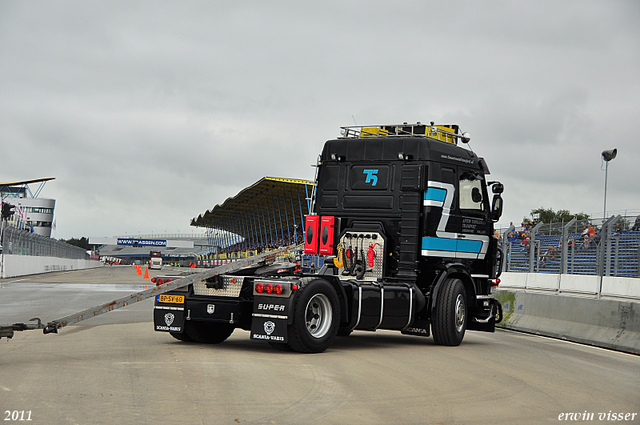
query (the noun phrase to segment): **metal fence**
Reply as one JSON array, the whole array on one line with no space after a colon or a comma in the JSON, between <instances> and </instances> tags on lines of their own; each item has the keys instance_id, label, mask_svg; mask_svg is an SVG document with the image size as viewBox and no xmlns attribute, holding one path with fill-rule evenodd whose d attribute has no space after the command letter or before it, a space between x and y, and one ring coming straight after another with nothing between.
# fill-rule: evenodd
<instances>
[{"instance_id":1,"label":"metal fence","mask_svg":"<svg viewBox=\"0 0 640 425\"><path fill-rule=\"evenodd\" d=\"M630 277L640 277L639 263L640 257L640 230L628 223L634 223L635 217L630 218L618 215L594 226L594 222L572 220L567 223L540 223L528 228L516 228L512 226L501 232L501 244L504 256L503 271L513 272L571 274ZM591 224L597 232L594 237L587 237L582 233L584 228Z\"/></svg>"},{"instance_id":2,"label":"metal fence","mask_svg":"<svg viewBox=\"0 0 640 425\"><path fill-rule=\"evenodd\" d=\"M89 259L90 257L84 249L50 238L33 233L26 230L15 227L3 221L2 226L2 233L0 237L3 253L5 255L47 256L48 257L76 259Z\"/></svg>"}]
</instances>

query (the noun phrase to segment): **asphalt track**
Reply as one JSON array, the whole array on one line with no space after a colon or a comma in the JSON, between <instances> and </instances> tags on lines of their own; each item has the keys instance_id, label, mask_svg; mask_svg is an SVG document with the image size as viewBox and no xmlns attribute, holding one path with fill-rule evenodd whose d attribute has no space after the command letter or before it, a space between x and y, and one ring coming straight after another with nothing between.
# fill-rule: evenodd
<instances>
[{"instance_id":1,"label":"asphalt track","mask_svg":"<svg viewBox=\"0 0 640 425\"><path fill-rule=\"evenodd\" d=\"M621 412L624 423L640 423L640 357L578 344L508 331L498 331L494 334L468 332L460 347L436 347L431 338L405 336L395 332L357 332L336 342L326 353L309 355L274 350L267 344L249 340L248 332L238 330L221 345L203 345L178 342L167 334L152 331L152 302L148 300L60 330L59 334L44 335L39 331L17 332L12 340L0 340L0 419L2 423L63 424L464 424L539 424L564 422L567 413L580 414L580 420L570 422L611 423ZM129 267L108 267L101 269L0 280L0 324L26 321L38 315L46 322L84 308L121 297L148 284Z\"/></svg>"}]
</instances>

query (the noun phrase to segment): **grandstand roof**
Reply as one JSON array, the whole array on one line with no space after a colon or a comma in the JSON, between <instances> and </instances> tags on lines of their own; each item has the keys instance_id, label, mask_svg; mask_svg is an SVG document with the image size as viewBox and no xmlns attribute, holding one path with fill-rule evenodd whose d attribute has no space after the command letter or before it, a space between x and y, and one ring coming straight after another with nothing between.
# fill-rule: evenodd
<instances>
[{"instance_id":1,"label":"grandstand roof","mask_svg":"<svg viewBox=\"0 0 640 425\"><path fill-rule=\"evenodd\" d=\"M21 193L28 194L33 198L37 198L40 192L48 181L55 179L51 177L49 178L43 178L19 181L11 182L0 182L0 192L3 194L2 197L19 197ZM40 184L34 193L29 187L29 184L33 183L40 183Z\"/></svg>"},{"instance_id":2,"label":"grandstand roof","mask_svg":"<svg viewBox=\"0 0 640 425\"><path fill-rule=\"evenodd\" d=\"M286 178L264 177L254 184L240 191L236 196L228 198L222 205L218 205L191 220L191 226L223 230L232 232L246 238L256 234L256 228L261 234L280 233L285 225L289 228L295 223L302 231L303 216L309 213L309 205L308 201L311 196L313 182L305 180Z\"/></svg>"},{"instance_id":3,"label":"grandstand roof","mask_svg":"<svg viewBox=\"0 0 640 425\"><path fill-rule=\"evenodd\" d=\"M0 186L14 186L33 183L50 181L51 180L56 179L54 178L39 178L41 179L36 179L20 181L12 182L0 182Z\"/></svg>"}]
</instances>

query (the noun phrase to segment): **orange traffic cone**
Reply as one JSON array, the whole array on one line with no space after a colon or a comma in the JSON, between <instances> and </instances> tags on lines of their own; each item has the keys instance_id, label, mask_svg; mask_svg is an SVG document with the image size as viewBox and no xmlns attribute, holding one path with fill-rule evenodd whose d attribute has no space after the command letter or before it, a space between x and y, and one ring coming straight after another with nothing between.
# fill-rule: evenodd
<instances>
[{"instance_id":1,"label":"orange traffic cone","mask_svg":"<svg viewBox=\"0 0 640 425\"><path fill-rule=\"evenodd\" d=\"M139 265L136 266L137 273L138 275L142 275L141 266Z\"/></svg>"},{"instance_id":2,"label":"orange traffic cone","mask_svg":"<svg viewBox=\"0 0 640 425\"><path fill-rule=\"evenodd\" d=\"M146 266L145 269L145 273L143 278L145 279L149 279L148 266Z\"/></svg>"}]
</instances>

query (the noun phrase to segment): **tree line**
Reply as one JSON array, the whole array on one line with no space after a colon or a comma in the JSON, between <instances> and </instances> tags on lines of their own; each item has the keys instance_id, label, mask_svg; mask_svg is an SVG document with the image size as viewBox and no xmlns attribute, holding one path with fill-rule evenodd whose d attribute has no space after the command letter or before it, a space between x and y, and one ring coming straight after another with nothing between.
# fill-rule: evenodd
<instances>
[{"instance_id":1,"label":"tree line","mask_svg":"<svg viewBox=\"0 0 640 425\"><path fill-rule=\"evenodd\" d=\"M90 250L92 248L91 247L87 238L85 237L81 237L80 239L74 238L66 239L68 240L62 239L58 239L61 241L74 246L80 247L86 250Z\"/></svg>"},{"instance_id":2,"label":"tree line","mask_svg":"<svg viewBox=\"0 0 640 425\"><path fill-rule=\"evenodd\" d=\"M531 217L537 217L536 222L550 223L554 223L569 222L574 218L579 221L582 220L587 220L591 217L587 214L582 212L578 213L572 213L568 210L559 210L556 212L551 209L542 208L538 208L531 211ZM528 218L524 218L522 222L529 223L533 221Z\"/></svg>"}]
</instances>

